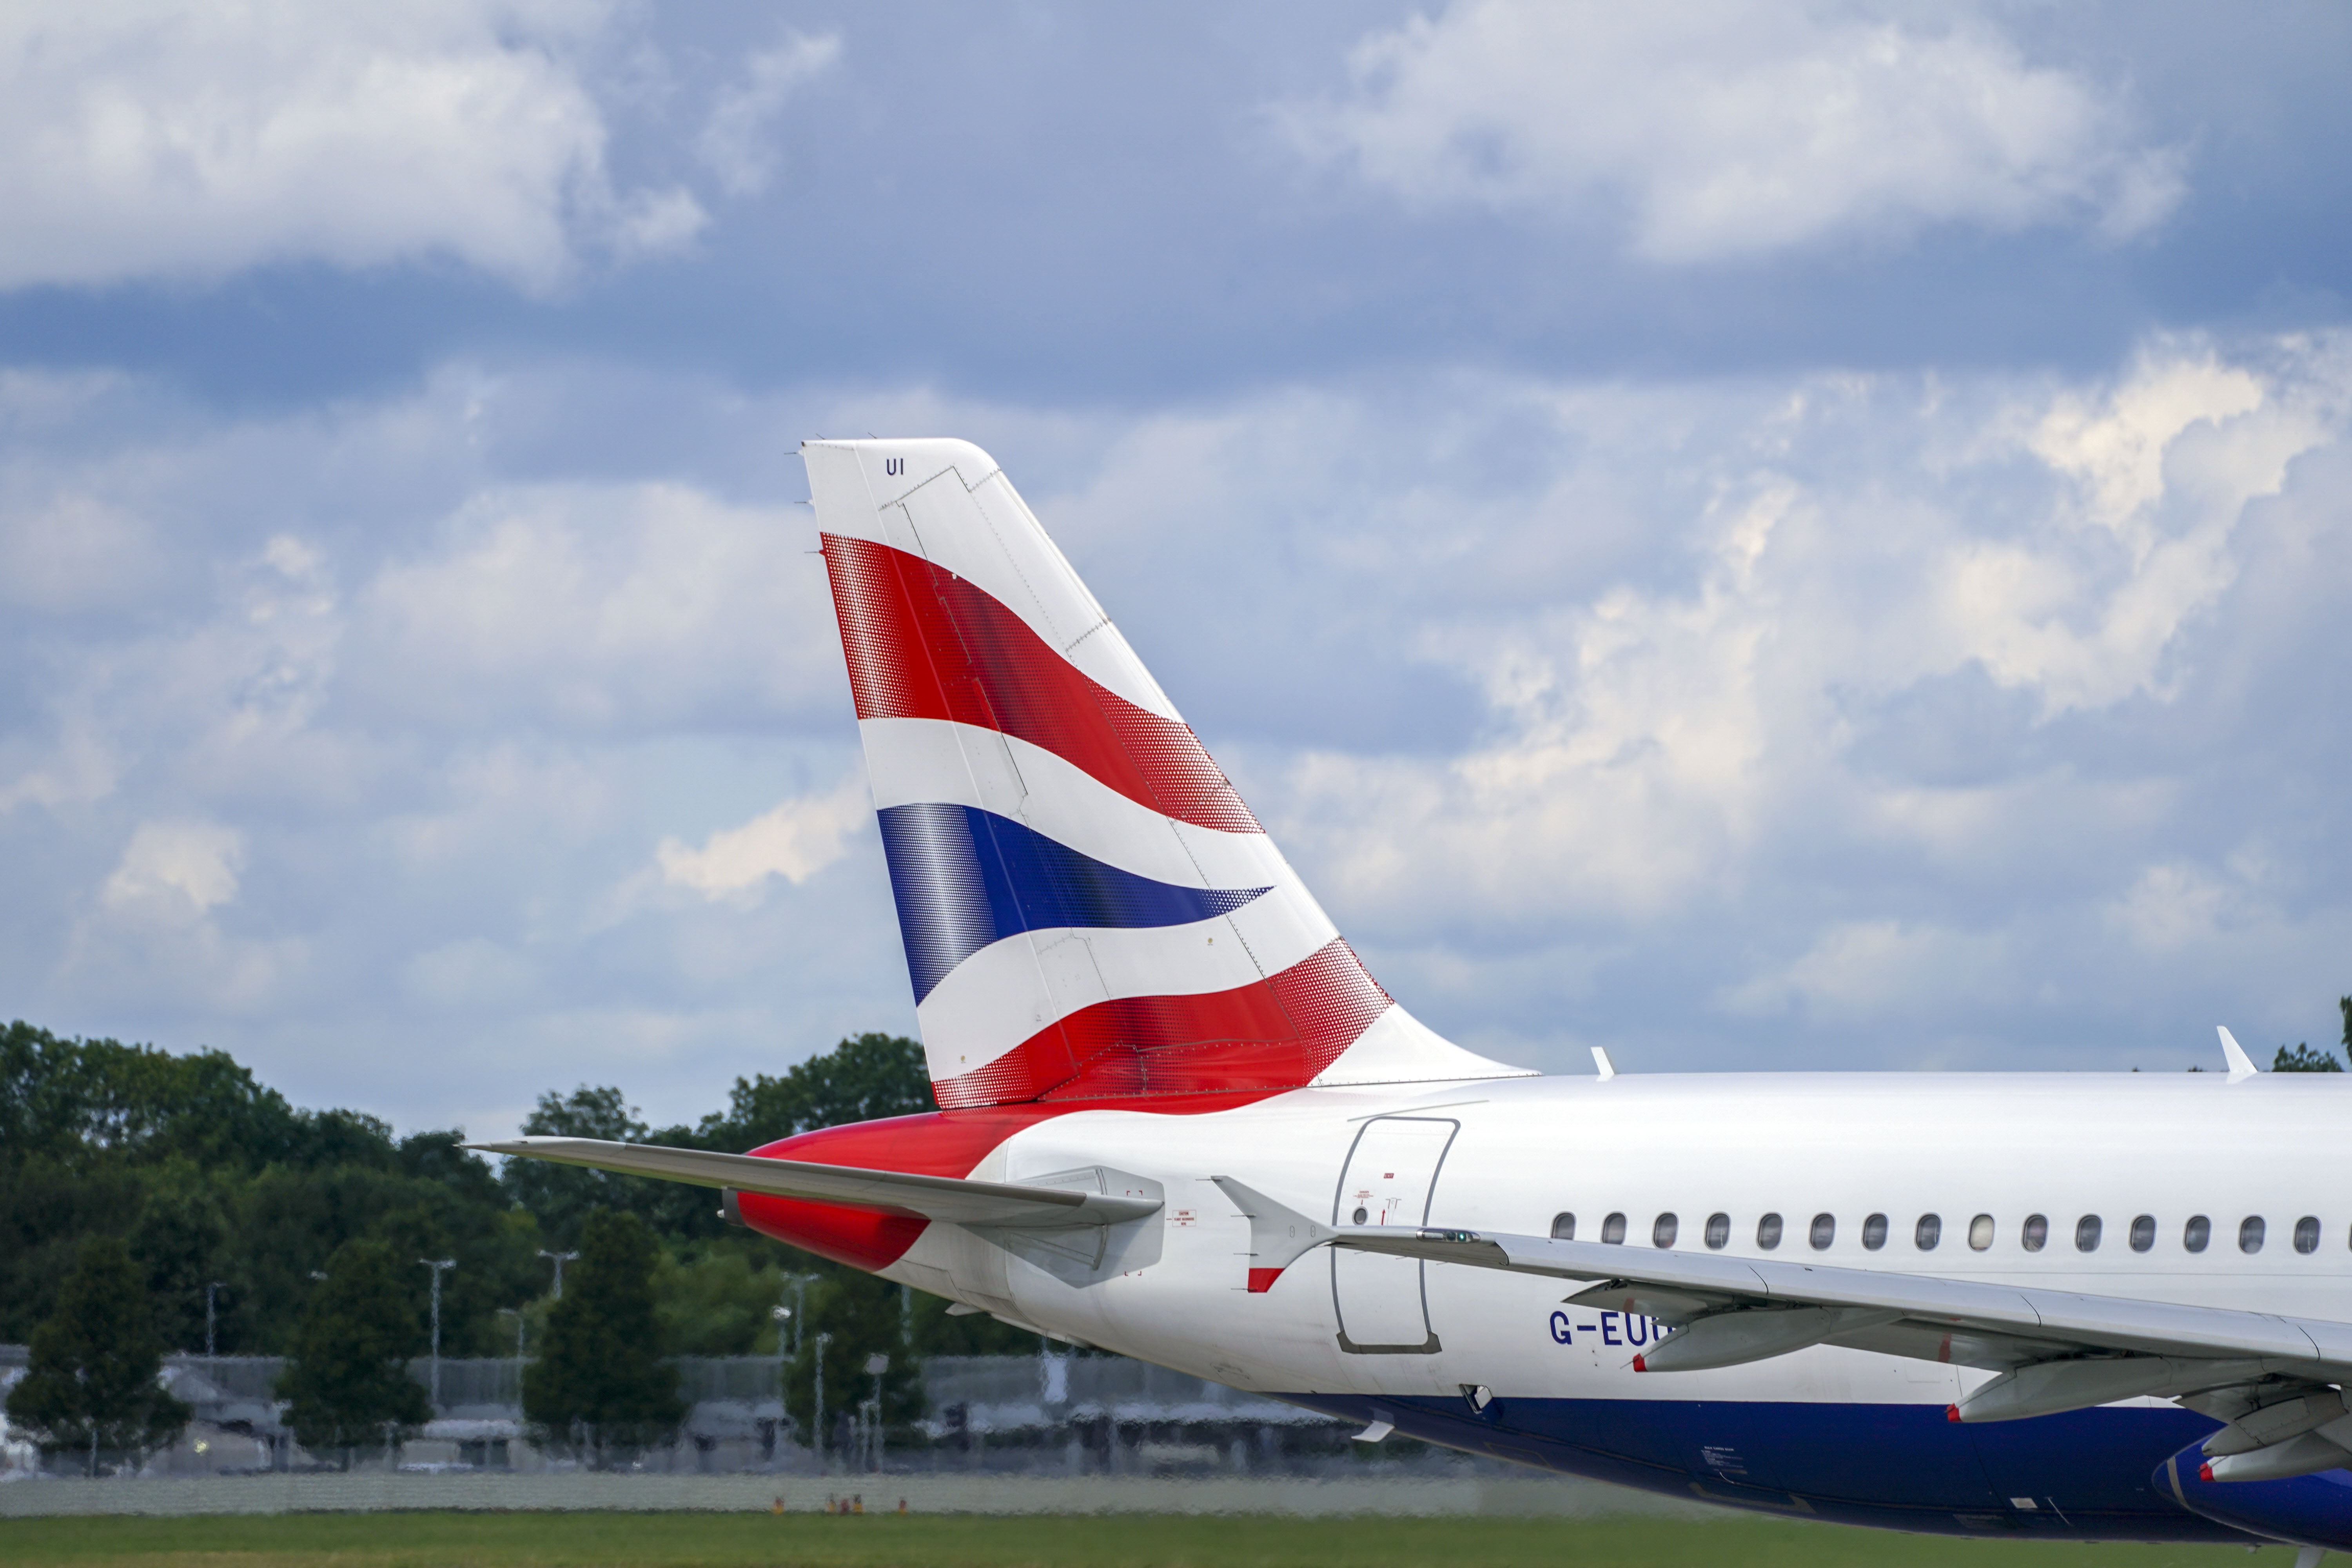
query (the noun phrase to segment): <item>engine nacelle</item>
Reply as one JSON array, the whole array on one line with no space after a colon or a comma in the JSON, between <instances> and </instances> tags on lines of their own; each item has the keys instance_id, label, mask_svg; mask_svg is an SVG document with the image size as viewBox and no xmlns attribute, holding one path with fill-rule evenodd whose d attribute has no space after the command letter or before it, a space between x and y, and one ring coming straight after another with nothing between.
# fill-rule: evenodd
<instances>
[{"instance_id":1,"label":"engine nacelle","mask_svg":"<svg viewBox=\"0 0 2352 1568\"><path fill-rule=\"evenodd\" d=\"M2156 1468L2153 1479L2157 1490L2195 1513L2228 1526L2277 1541L2338 1551L2352 1551L2352 1470L2334 1468L2278 1479L2233 1481L2202 1479L2200 1473L2208 1463L2200 1445L2185 1448Z\"/></svg>"}]
</instances>

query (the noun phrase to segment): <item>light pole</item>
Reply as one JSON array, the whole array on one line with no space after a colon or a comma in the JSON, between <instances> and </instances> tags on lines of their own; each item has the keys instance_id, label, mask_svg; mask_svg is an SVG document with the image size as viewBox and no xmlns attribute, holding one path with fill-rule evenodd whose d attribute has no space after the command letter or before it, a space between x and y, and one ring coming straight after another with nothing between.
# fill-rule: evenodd
<instances>
[{"instance_id":1,"label":"light pole","mask_svg":"<svg viewBox=\"0 0 2352 1568\"><path fill-rule=\"evenodd\" d=\"M825 1352L833 1337L830 1332L821 1332L814 1337L815 1353L813 1363L814 1375L814 1448L820 1474L824 1470L826 1438L824 1418L823 1363Z\"/></svg>"},{"instance_id":2,"label":"light pole","mask_svg":"<svg viewBox=\"0 0 2352 1568\"><path fill-rule=\"evenodd\" d=\"M884 1436L882 1413L883 1378L890 1366L890 1356L883 1352L869 1354L865 1363L865 1370L874 1380L871 1433L874 1471L878 1474L882 1468Z\"/></svg>"},{"instance_id":3,"label":"light pole","mask_svg":"<svg viewBox=\"0 0 2352 1568\"><path fill-rule=\"evenodd\" d=\"M805 1297L807 1286L817 1276L803 1273L791 1276L793 1291L793 1352L796 1355L802 1344L803 1326L805 1321Z\"/></svg>"},{"instance_id":4,"label":"light pole","mask_svg":"<svg viewBox=\"0 0 2352 1568\"><path fill-rule=\"evenodd\" d=\"M439 1381L440 1359L440 1322L441 1280L443 1272L457 1267L455 1259L428 1260L419 1258L418 1263L431 1270L431 1379L432 1399L437 1414L441 1402L441 1392Z\"/></svg>"},{"instance_id":5,"label":"light pole","mask_svg":"<svg viewBox=\"0 0 2352 1568\"><path fill-rule=\"evenodd\" d=\"M524 1359L524 1342L525 1317L520 1309L499 1309L497 1316L514 1316L517 1321L516 1355L519 1362Z\"/></svg>"},{"instance_id":6,"label":"light pole","mask_svg":"<svg viewBox=\"0 0 2352 1568\"><path fill-rule=\"evenodd\" d=\"M209 1281L205 1289L205 1308L206 1315L205 1336L205 1354L208 1359L215 1357L215 1297L217 1290L223 1288L224 1282Z\"/></svg>"},{"instance_id":7,"label":"light pole","mask_svg":"<svg viewBox=\"0 0 2352 1568\"><path fill-rule=\"evenodd\" d=\"M538 1255L553 1260L553 1279L552 1297L559 1300L562 1293L562 1274L564 1263L568 1260L576 1259L580 1255L578 1251L554 1251L541 1248Z\"/></svg>"},{"instance_id":8,"label":"light pole","mask_svg":"<svg viewBox=\"0 0 2352 1568\"><path fill-rule=\"evenodd\" d=\"M772 1318L775 1323L778 1344L778 1388L780 1416L776 1428L779 1442L771 1453L781 1464L781 1442L789 1399L788 1380L789 1355L786 1336L786 1323L794 1317L791 1309L780 1304L771 1309Z\"/></svg>"}]
</instances>

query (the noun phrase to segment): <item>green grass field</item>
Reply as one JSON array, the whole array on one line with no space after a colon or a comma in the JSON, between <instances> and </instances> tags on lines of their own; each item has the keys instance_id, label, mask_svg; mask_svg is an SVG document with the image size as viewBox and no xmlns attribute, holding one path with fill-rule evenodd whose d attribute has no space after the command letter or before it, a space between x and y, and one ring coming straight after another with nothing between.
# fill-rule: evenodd
<instances>
[{"instance_id":1,"label":"green grass field","mask_svg":"<svg viewBox=\"0 0 2352 1568\"><path fill-rule=\"evenodd\" d=\"M1918 1564L1925 1568L2234 1568L2250 1561L2243 1548L2110 1545L1944 1539L1741 1518L1691 1522L1611 1519L1429 1519L1150 1516L1045 1517L664 1513L518 1513L413 1512L155 1519L70 1518L0 1521L0 1563L11 1568L126 1563L146 1568L264 1568L320 1563L361 1568L1832 1568ZM2286 1568L2290 1553L2276 1548L2252 1563Z\"/></svg>"}]
</instances>

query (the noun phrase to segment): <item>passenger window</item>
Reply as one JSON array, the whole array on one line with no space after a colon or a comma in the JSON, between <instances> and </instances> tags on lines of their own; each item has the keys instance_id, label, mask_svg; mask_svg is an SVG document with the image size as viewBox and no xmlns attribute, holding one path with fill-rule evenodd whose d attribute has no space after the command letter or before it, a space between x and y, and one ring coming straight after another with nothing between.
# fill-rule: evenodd
<instances>
[{"instance_id":1,"label":"passenger window","mask_svg":"<svg viewBox=\"0 0 2352 1568\"><path fill-rule=\"evenodd\" d=\"M1678 1216L1670 1212L1660 1214L1654 1222L1653 1234L1653 1246L1661 1248L1673 1247L1678 1234Z\"/></svg>"},{"instance_id":2,"label":"passenger window","mask_svg":"<svg viewBox=\"0 0 2352 1568\"><path fill-rule=\"evenodd\" d=\"M1936 1249L1940 1243L1941 1226L1940 1216L1933 1213L1920 1215L1915 1228L1915 1244L1918 1250L1928 1251Z\"/></svg>"},{"instance_id":3,"label":"passenger window","mask_svg":"<svg viewBox=\"0 0 2352 1568\"><path fill-rule=\"evenodd\" d=\"M1573 1240L1575 1237L1576 1218L1573 1213L1563 1212L1555 1215L1551 1223L1550 1235L1553 1239Z\"/></svg>"},{"instance_id":4,"label":"passenger window","mask_svg":"<svg viewBox=\"0 0 2352 1568\"><path fill-rule=\"evenodd\" d=\"M1777 1213L1767 1213L1759 1218L1757 1233L1757 1245L1760 1250L1775 1250L1783 1237L1783 1217Z\"/></svg>"},{"instance_id":5,"label":"passenger window","mask_svg":"<svg viewBox=\"0 0 2352 1568\"><path fill-rule=\"evenodd\" d=\"M1710 1215L1706 1223L1704 1233L1705 1245L1710 1249L1721 1249L1727 1244L1730 1229L1729 1216L1724 1213L1717 1213Z\"/></svg>"},{"instance_id":6,"label":"passenger window","mask_svg":"<svg viewBox=\"0 0 2352 1568\"><path fill-rule=\"evenodd\" d=\"M1601 1240L1606 1244L1616 1245L1623 1243L1627 1226L1626 1216L1621 1212L1609 1214L1603 1220Z\"/></svg>"},{"instance_id":7,"label":"passenger window","mask_svg":"<svg viewBox=\"0 0 2352 1568\"><path fill-rule=\"evenodd\" d=\"M1877 1250L1883 1247L1886 1239L1888 1226L1887 1216L1883 1214L1873 1214L1866 1217L1863 1226L1862 1242L1866 1250Z\"/></svg>"},{"instance_id":8,"label":"passenger window","mask_svg":"<svg viewBox=\"0 0 2352 1568\"><path fill-rule=\"evenodd\" d=\"M2296 1252L2307 1255L2315 1252L2319 1245L2321 1229L2320 1223L2315 1216L2305 1216L2297 1221L2294 1233L2294 1246Z\"/></svg>"},{"instance_id":9,"label":"passenger window","mask_svg":"<svg viewBox=\"0 0 2352 1568\"><path fill-rule=\"evenodd\" d=\"M2206 1215L2195 1215L2186 1222L2183 1234L2183 1245L2186 1251L2195 1254L2203 1252L2209 1245L2210 1234L2210 1222Z\"/></svg>"},{"instance_id":10,"label":"passenger window","mask_svg":"<svg viewBox=\"0 0 2352 1568\"><path fill-rule=\"evenodd\" d=\"M2129 1233L2129 1246L2134 1252L2146 1253L2153 1247L2157 1232L2157 1223L2153 1215L2142 1215L2133 1220Z\"/></svg>"},{"instance_id":11,"label":"passenger window","mask_svg":"<svg viewBox=\"0 0 2352 1568\"><path fill-rule=\"evenodd\" d=\"M1980 1214L1971 1220L1968 1235L1969 1244L1972 1250L1984 1251L1991 1246L1995 1238L1996 1225L1992 1215Z\"/></svg>"},{"instance_id":12,"label":"passenger window","mask_svg":"<svg viewBox=\"0 0 2352 1568\"><path fill-rule=\"evenodd\" d=\"M1809 1243L1814 1250L1824 1250L1831 1247L1835 1237L1836 1223L1833 1215L1824 1213L1814 1215L1810 1227Z\"/></svg>"},{"instance_id":13,"label":"passenger window","mask_svg":"<svg viewBox=\"0 0 2352 1568\"><path fill-rule=\"evenodd\" d=\"M2094 1252L2099 1247L2104 1226L2099 1215L2092 1215L2080 1216L2075 1229L2074 1243L2078 1250L2084 1253Z\"/></svg>"},{"instance_id":14,"label":"passenger window","mask_svg":"<svg viewBox=\"0 0 2352 1568\"><path fill-rule=\"evenodd\" d=\"M2263 1246L2266 1228L2264 1220L2259 1216L2247 1216L2242 1223L2239 1233L2239 1246L2242 1252L2250 1255L2258 1253Z\"/></svg>"},{"instance_id":15,"label":"passenger window","mask_svg":"<svg viewBox=\"0 0 2352 1568\"><path fill-rule=\"evenodd\" d=\"M2048 1223L2046 1216L2037 1214L2027 1216L2021 1228L2021 1244L2028 1252L2040 1252L2047 1243Z\"/></svg>"}]
</instances>

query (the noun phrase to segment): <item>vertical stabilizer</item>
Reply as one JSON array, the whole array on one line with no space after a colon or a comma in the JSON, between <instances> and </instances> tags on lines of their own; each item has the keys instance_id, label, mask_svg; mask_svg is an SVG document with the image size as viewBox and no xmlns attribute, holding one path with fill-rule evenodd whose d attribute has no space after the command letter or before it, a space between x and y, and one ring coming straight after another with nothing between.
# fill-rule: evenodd
<instances>
[{"instance_id":1,"label":"vertical stabilizer","mask_svg":"<svg viewBox=\"0 0 2352 1568\"><path fill-rule=\"evenodd\" d=\"M992 460L971 444L951 440L811 441L803 448L933 1084L941 1107L1495 1076L1517 1071L1459 1049L1416 1023L1374 982Z\"/></svg>"}]
</instances>

